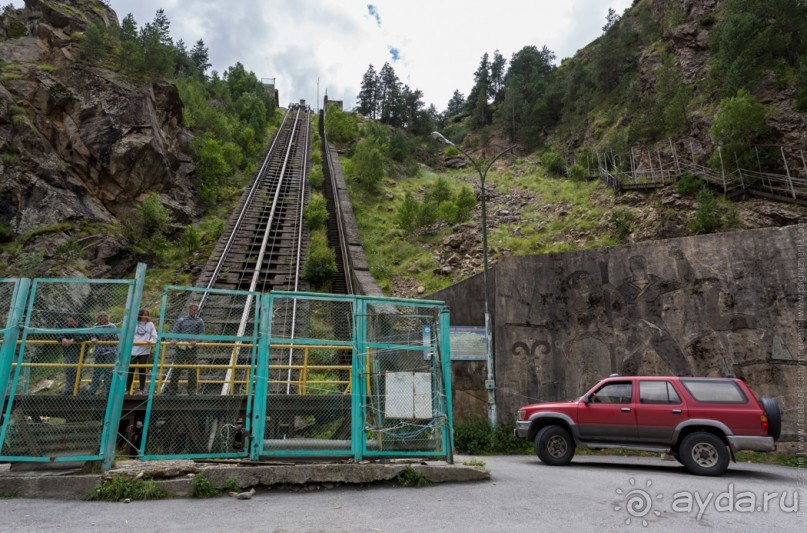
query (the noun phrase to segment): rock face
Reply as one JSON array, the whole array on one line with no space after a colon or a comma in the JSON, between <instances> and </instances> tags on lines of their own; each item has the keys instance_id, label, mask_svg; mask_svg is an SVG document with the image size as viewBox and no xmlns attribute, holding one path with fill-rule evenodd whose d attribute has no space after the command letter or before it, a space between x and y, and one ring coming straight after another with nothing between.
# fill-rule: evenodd
<instances>
[{"instance_id":1,"label":"rock face","mask_svg":"<svg viewBox=\"0 0 807 533\"><path fill-rule=\"evenodd\" d=\"M145 194L156 191L178 221L188 221L200 211L191 182L192 167L182 126L182 104L176 87L169 83L136 83L109 70L93 67L81 61L76 35L93 22L117 26L117 15L100 1L67 2L52 0L26 0L26 7L19 10L5 9L1 26L0 58L6 65L0 83L0 154L0 222L19 234L66 222L76 225L86 222L124 222ZM124 240L89 239L89 243L103 240L105 248L120 246L120 250L106 250L100 255L90 248L88 256L126 256Z\"/></svg>"},{"instance_id":2,"label":"rock face","mask_svg":"<svg viewBox=\"0 0 807 533\"><path fill-rule=\"evenodd\" d=\"M745 379L757 395L775 397L783 409L783 440L796 438L800 367L804 371L796 315L799 308L798 262L804 251L804 230L799 225L675 239L600 250L508 258L499 262L493 270L494 351L499 419L508 422L519 406L528 402L573 399L608 374L721 376L732 375ZM483 325L481 276L477 276L428 297L446 301L452 311L452 325ZM455 362L455 402L468 402L474 398L468 391L481 390L484 374L468 372L464 362ZM486 409L482 397L457 409L483 417Z\"/></svg>"}]
</instances>

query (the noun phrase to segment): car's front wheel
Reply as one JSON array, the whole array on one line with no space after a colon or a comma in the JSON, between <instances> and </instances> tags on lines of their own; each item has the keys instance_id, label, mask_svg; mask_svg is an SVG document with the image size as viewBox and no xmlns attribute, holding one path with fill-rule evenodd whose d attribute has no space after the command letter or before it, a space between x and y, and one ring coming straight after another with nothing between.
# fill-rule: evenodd
<instances>
[{"instance_id":1,"label":"car's front wheel","mask_svg":"<svg viewBox=\"0 0 807 533\"><path fill-rule=\"evenodd\" d=\"M575 451L575 443L571 435L565 428L555 425L545 427L538 431L535 438L535 451L538 457L543 463L554 466L565 465L572 461Z\"/></svg>"},{"instance_id":2,"label":"car's front wheel","mask_svg":"<svg viewBox=\"0 0 807 533\"><path fill-rule=\"evenodd\" d=\"M681 461L690 472L697 475L712 476L722 475L727 470L729 462L729 455L726 444L718 436L707 432L695 432L685 437L681 443L679 450Z\"/></svg>"}]
</instances>

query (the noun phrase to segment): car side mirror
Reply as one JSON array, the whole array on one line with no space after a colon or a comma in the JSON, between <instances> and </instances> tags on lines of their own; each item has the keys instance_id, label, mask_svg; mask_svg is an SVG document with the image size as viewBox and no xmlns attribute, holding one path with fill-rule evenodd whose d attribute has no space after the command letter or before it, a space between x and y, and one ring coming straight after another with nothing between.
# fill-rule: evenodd
<instances>
[{"instance_id":1,"label":"car side mirror","mask_svg":"<svg viewBox=\"0 0 807 533\"><path fill-rule=\"evenodd\" d=\"M582 400L582 403L586 404L590 403L590 398L588 393L587 393L585 394L584 394L581 400Z\"/></svg>"}]
</instances>

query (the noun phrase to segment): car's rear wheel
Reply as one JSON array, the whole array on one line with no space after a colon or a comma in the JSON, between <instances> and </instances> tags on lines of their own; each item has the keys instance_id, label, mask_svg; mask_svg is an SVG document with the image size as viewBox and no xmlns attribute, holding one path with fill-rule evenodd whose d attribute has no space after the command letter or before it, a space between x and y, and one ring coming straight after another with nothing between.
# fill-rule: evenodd
<instances>
[{"instance_id":1,"label":"car's rear wheel","mask_svg":"<svg viewBox=\"0 0 807 533\"><path fill-rule=\"evenodd\" d=\"M690 472L697 475L710 476L720 476L727 470L729 462L729 454L725 443L716 435L706 432L695 432L685 437L681 443L679 450L681 461Z\"/></svg>"},{"instance_id":2,"label":"car's rear wheel","mask_svg":"<svg viewBox=\"0 0 807 533\"><path fill-rule=\"evenodd\" d=\"M765 397L760 400L760 402L763 408L768 421L768 434L776 440L779 439L781 432L781 413L777 402L772 398Z\"/></svg>"},{"instance_id":3,"label":"car's rear wheel","mask_svg":"<svg viewBox=\"0 0 807 533\"><path fill-rule=\"evenodd\" d=\"M554 466L565 465L572 461L575 451L575 444L571 435L565 428L555 425L545 427L538 431L535 438L535 451L540 460L545 464Z\"/></svg>"}]
</instances>

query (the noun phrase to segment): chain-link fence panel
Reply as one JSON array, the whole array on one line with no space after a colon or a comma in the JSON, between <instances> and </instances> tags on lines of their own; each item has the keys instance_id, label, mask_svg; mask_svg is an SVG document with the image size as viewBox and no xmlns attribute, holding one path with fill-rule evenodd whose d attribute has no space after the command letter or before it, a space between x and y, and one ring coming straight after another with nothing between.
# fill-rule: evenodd
<instances>
[{"instance_id":1,"label":"chain-link fence panel","mask_svg":"<svg viewBox=\"0 0 807 533\"><path fill-rule=\"evenodd\" d=\"M352 374L354 354L353 335L354 301L350 298L343 298L291 295L273 294L271 328L263 453L289 455L309 455L350 454L352 449Z\"/></svg>"},{"instance_id":2,"label":"chain-link fence panel","mask_svg":"<svg viewBox=\"0 0 807 533\"><path fill-rule=\"evenodd\" d=\"M19 350L12 365L11 382L2 429L2 458L50 458L54 460L100 459L105 417L119 359L122 325L127 319L127 306L133 290L133 282L102 280L34 280Z\"/></svg>"},{"instance_id":3,"label":"chain-link fence panel","mask_svg":"<svg viewBox=\"0 0 807 533\"><path fill-rule=\"evenodd\" d=\"M14 301L16 289L19 284L14 280L10 280L0 279L0 328L5 328L9 316L11 312L11 308ZM0 340L2 340L4 333L4 329L0 329Z\"/></svg>"},{"instance_id":4,"label":"chain-link fence panel","mask_svg":"<svg viewBox=\"0 0 807 533\"><path fill-rule=\"evenodd\" d=\"M238 457L247 455L248 445L245 438L249 431L248 395L252 393L257 339L259 293L180 287L167 287L163 295L158 332L157 350L148 380L148 410L142 434L143 458L150 459L169 457Z\"/></svg>"},{"instance_id":5,"label":"chain-link fence panel","mask_svg":"<svg viewBox=\"0 0 807 533\"><path fill-rule=\"evenodd\" d=\"M397 455L409 453L443 454L447 445L448 409L442 359L450 356L442 351L439 343L440 321L440 307L411 306L381 302L376 303L368 302L366 306L365 344L366 348L365 446L367 455Z\"/></svg>"}]
</instances>

